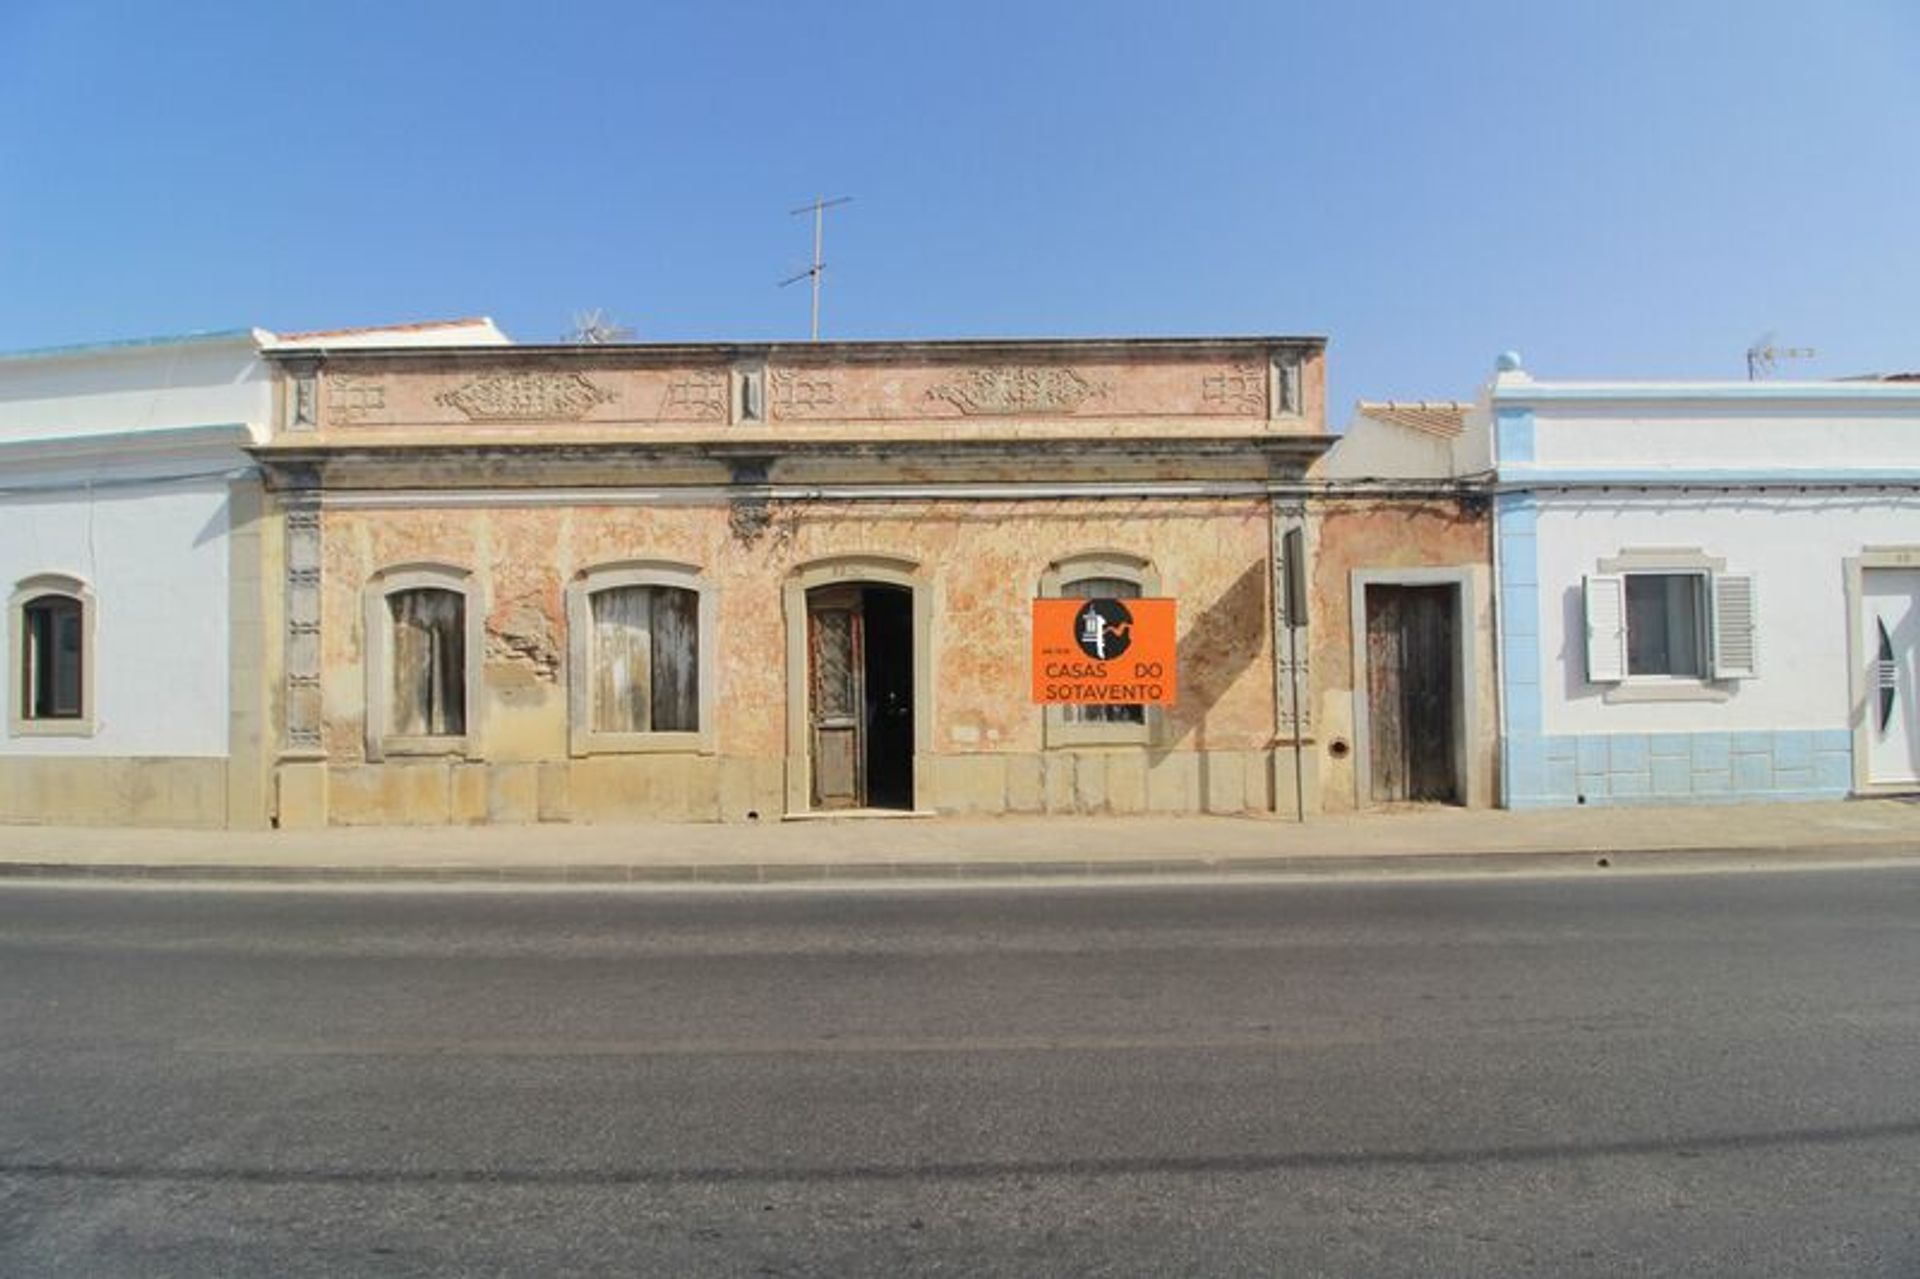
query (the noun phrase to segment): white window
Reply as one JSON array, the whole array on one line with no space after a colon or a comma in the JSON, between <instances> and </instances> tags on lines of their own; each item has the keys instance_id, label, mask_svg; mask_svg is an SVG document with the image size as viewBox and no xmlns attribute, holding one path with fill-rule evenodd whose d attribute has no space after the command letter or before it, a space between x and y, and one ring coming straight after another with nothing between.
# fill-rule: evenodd
<instances>
[{"instance_id":1,"label":"white window","mask_svg":"<svg viewBox=\"0 0 1920 1279\"><path fill-rule=\"evenodd\" d=\"M713 700L713 599L695 567L658 562L636 562L595 568L582 573L568 586L571 743L574 754L627 751L710 750Z\"/></svg>"},{"instance_id":2,"label":"white window","mask_svg":"<svg viewBox=\"0 0 1920 1279\"><path fill-rule=\"evenodd\" d=\"M10 651L17 655L12 677L10 730L14 735L87 736L93 732L93 607L91 594L79 579L49 574L23 579L13 594L9 611Z\"/></svg>"},{"instance_id":3,"label":"white window","mask_svg":"<svg viewBox=\"0 0 1920 1279\"><path fill-rule=\"evenodd\" d=\"M407 565L377 573L368 586L364 619L367 669L366 748L370 761L392 754L477 754L481 641L481 616L469 573L448 565Z\"/></svg>"},{"instance_id":4,"label":"white window","mask_svg":"<svg viewBox=\"0 0 1920 1279\"><path fill-rule=\"evenodd\" d=\"M1044 598L1134 598L1157 596L1160 582L1149 561L1118 551L1097 551L1072 555L1050 564L1040 579L1040 595ZM1159 709L1137 704L1082 706L1052 706L1045 708L1045 742L1050 747L1098 745L1143 745L1151 742L1159 726Z\"/></svg>"},{"instance_id":5,"label":"white window","mask_svg":"<svg viewBox=\"0 0 1920 1279\"><path fill-rule=\"evenodd\" d=\"M1710 683L1753 678L1755 674L1755 591L1751 576L1724 573L1724 562L1693 550L1628 551L1599 564L1601 572L1585 578L1586 662L1588 682L1619 686L1608 694L1611 700L1724 695L1709 689Z\"/></svg>"}]
</instances>

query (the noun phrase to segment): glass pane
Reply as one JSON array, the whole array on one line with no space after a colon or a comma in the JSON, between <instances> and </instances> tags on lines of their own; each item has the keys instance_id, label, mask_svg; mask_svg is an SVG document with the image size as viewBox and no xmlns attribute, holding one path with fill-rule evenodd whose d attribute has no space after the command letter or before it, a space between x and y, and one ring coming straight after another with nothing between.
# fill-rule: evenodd
<instances>
[{"instance_id":1,"label":"glass pane","mask_svg":"<svg viewBox=\"0 0 1920 1279\"><path fill-rule=\"evenodd\" d=\"M811 615L813 630L812 658L815 714L824 718L841 718L859 714L853 641L853 613L843 609L815 610Z\"/></svg>"},{"instance_id":2,"label":"glass pane","mask_svg":"<svg viewBox=\"0 0 1920 1279\"><path fill-rule=\"evenodd\" d=\"M23 706L28 719L80 718L82 711L82 677L83 645L82 610L80 602L69 597L49 596L30 601L23 610L26 651L23 655Z\"/></svg>"},{"instance_id":3,"label":"glass pane","mask_svg":"<svg viewBox=\"0 0 1920 1279\"><path fill-rule=\"evenodd\" d=\"M590 600L593 621L591 691L593 730L601 732L643 732L650 726L649 700L651 691L652 597L647 587L625 587L596 592Z\"/></svg>"},{"instance_id":4,"label":"glass pane","mask_svg":"<svg viewBox=\"0 0 1920 1279\"><path fill-rule=\"evenodd\" d=\"M1627 620L1628 675L1663 675L1698 678L1703 670L1702 640L1702 591L1704 580L1701 574L1629 574L1625 581Z\"/></svg>"},{"instance_id":5,"label":"glass pane","mask_svg":"<svg viewBox=\"0 0 1920 1279\"><path fill-rule=\"evenodd\" d=\"M1137 704L1119 705L1065 706L1061 708L1064 722L1071 724L1113 723L1118 724L1145 724L1145 706ZM1062 596L1077 598L1137 598L1141 594L1139 584L1131 580L1109 577L1087 577L1064 583Z\"/></svg>"},{"instance_id":6,"label":"glass pane","mask_svg":"<svg viewBox=\"0 0 1920 1279\"><path fill-rule=\"evenodd\" d=\"M463 735L464 731L464 598L460 593L434 587L397 592L387 598L392 622L392 732L405 736Z\"/></svg>"}]
</instances>

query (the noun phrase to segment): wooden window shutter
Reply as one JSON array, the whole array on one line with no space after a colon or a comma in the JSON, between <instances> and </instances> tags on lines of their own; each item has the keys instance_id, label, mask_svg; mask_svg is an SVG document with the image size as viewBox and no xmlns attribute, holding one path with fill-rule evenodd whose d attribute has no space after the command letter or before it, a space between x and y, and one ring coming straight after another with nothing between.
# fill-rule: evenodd
<instances>
[{"instance_id":1,"label":"wooden window shutter","mask_svg":"<svg viewBox=\"0 0 1920 1279\"><path fill-rule=\"evenodd\" d=\"M1584 580L1584 595L1586 630L1586 668L1588 681L1595 683L1623 681L1627 672L1627 652L1624 597L1624 579L1616 575L1589 575Z\"/></svg>"},{"instance_id":2,"label":"wooden window shutter","mask_svg":"<svg viewBox=\"0 0 1920 1279\"><path fill-rule=\"evenodd\" d=\"M1717 679L1753 678L1756 673L1755 614L1755 588L1751 575L1716 575L1712 580L1711 652L1713 677Z\"/></svg>"}]
</instances>

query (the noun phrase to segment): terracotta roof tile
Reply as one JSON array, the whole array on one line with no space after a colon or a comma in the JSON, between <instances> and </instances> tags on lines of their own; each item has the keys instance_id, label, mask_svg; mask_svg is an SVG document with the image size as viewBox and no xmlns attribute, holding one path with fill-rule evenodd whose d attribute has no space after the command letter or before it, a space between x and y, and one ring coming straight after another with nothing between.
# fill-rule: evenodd
<instances>
[{"instance_id":1,"label":"terracotta roof tile","mask_svg":"<svg viewBox=\"0 0 1920 1279\"><path fill-rule=\"evenodd\" d=\"M1461 433L1470 404L1458 401L1363 401L1357 403L1357 411L1366 417L1416 430L1442 438L1453 438Z\"/></svg>"}]
</instances>

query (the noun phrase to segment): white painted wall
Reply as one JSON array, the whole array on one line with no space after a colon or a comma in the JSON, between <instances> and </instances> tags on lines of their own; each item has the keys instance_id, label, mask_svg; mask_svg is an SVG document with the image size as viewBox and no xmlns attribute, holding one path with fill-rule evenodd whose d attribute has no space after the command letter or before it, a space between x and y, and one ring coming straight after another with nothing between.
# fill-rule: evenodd
<instances>
[{"instance_id":1,"label":"white painted wall","mask_svg":"<svg viewBox=\"0 0 1920 1279\"><path fill-rule=\"evenodd\" d=\"M1871 545L1920 545L1920 495L1867 489L1844 495L1750 492L1737 496L1663 490L1644 494L1618 490L1539 495L1536 531L1540 594L1542 729L1547 734L1833 729L1848 727L1849 702L1846 599L1842 561ZM1604 559L1631 548L1695 548L1726 561L1726 572L1751 574L1756 581L1758 678L1728 683L1734 694L1727 702L1604 704L1605 686L1586 683L1581 582Z\"/></svg>"},{"instance_id":2,"label":"white painted wall","mask_svg":"<svg viewBox=\"0 0 1920 1279\"><path fill-rule=\"evenodd\" d=\"M55 439L212 425L247 424L263 433L271 415L272 370L259 357L255 333L217 338L103 346L0 356L0 442Z\"/></svg>"},{"instance_id":3,"label":"white painted wall","mask_svg":"<svg viewBox=\"0 0 1920 1279\"><path fill-rule=\"evenodd\" d=\"M0 737L0 755L225 756L228 751L229 562L227 485L218 480L118 486L93 492L0 497L0 592L8 596L22 578L48 572L76 576L92 589L95 599L95 733L90 737ZM7 653L8 678L17 678L18 655Z\"/></svg>"},{"instance_id":4,"label":"white painted wall","mask_svg":"<svg viewBox=\"0 0 1920 1279\"><path fill-rule=\"evenodd\" d=\"M1542 468L1645 470L1661 467L1684 467L1690 470L1812 470L1920 467L1920 396L1907 392L1906 402L1862 406L1858 401L1790 402L1761 406L1737 405L1716 409L1697 407L1637 409L1633 406L1572 408L1555 405L1535 408L1534 465Z\"/></svg>"}]
</instances>

